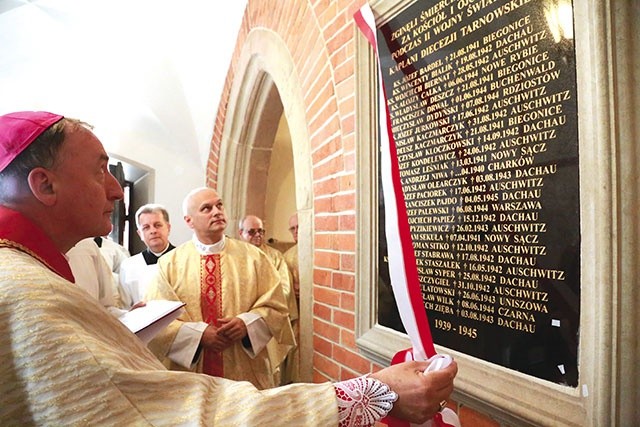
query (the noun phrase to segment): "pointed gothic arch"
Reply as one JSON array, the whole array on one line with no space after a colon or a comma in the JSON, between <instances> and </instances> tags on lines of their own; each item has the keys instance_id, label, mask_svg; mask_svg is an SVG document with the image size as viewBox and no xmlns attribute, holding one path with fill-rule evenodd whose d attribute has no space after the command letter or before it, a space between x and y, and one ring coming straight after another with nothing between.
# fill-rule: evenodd
<instances>
[{"instance_id":1,"label":"pointed gothic arch","mask_svg":"<svg viewBox=\"0 0 640 427\"><path fill-rule=\"evenodd\" d=\"M300 296L300 367L302 380L311 381L313 347L312 336L313 223L312 160L303 99L293 60L283 40L275 33L262 29L253 29L248 36L237 62L236 74L230 92L228 106L221 143L218 167L218 191L226 202L230 223L235 227L241 216L251 208L261 209L256 205L264 206L264 190L261 194L261 185L266 184L266 169L271 159L271 146L277 127L276 115L284 114L290 131L295 183L295 196L299 222ZM284 214L288 219L289 211Z\"/></svg>"}]
</instances>

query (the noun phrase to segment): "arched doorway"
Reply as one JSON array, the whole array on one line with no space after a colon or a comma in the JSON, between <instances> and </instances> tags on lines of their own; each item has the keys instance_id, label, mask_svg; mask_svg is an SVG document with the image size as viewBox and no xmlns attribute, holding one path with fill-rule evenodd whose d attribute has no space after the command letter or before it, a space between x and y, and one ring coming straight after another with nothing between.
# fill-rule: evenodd
<instances>
[{"instance_id":1,"label":"arched doorway","mask_svg":"<svg viewBox=\"0 0 640 427\"><path fill-rule=\"evenodd\" d=\"M218 175L218 191L226 202L228 215L233 228L226 231L230 234L236 236L239 220L245 213L252 213L264 218L277 229L286 230L289 215L297 210L299 219L298 245L300 264L300 372L302 380L310 381L312 374L312 332L313 222L312 163L303 100L293 67L293 62L282 40L271 32L255 30L250 33L237 65L237 72L230 92L228 108L221 142ZM287 161L285 153L291 156Z\"/></svg>"}]
</instances>

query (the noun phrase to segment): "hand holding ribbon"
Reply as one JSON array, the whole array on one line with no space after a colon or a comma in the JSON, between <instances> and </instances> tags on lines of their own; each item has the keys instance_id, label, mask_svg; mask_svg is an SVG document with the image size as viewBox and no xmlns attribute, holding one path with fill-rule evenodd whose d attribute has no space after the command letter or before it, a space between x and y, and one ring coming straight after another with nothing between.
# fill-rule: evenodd
<instances>
[{"instance_id":1,"label":"hand holding ribbon","mask_svg":"<svg viewBox=\"0 0 640 427\"><path fill-rule=\"evenodd\" d=\"M412 348L401 351L392 358L392 365L410 360L424 361L431 360L441 360L441 358L432 359L436 354L421 294L419 278L400 177L396 148L391 129L391 123L377 50L377 42L375 20L370 5L366 4L353 15L356 23L375 51L378 60L379 110L383 123L380 134L381 146L381 170L385 212L385 229L388 249L389 271L391 283L401 319L412 344ZM443 427L459 427L459 421L456 413L448 408L442 408L440 399L437 404L436 415L424 425ZM384 422L393 427L405 427L411 425L392 417L387 417ZM438 373L426 368L424 375L433 375ZM448 368L439 361L439 370Z\"/></svg>"}]
</instances>

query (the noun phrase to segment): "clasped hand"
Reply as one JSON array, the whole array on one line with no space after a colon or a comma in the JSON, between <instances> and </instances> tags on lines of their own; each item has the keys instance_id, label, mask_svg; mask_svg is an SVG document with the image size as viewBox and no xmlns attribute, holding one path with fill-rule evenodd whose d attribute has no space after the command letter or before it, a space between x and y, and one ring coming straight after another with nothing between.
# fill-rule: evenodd
<instances>
[{"instance_id":1,"label":"clasped hand","mask_svg":"<svg viewBox=\"0 0 640 427\"><path fill-rule=\"evenodd\" d=\"M222 318L217 321L218 325L209 324L209 325L205 330L202 337L201 342L203 346L216 352L220 352L231 346L235 342L240 340L246 336L248 332L245 324L240 318L234 317L232 318Z\"/></svg>"}]
</instances>

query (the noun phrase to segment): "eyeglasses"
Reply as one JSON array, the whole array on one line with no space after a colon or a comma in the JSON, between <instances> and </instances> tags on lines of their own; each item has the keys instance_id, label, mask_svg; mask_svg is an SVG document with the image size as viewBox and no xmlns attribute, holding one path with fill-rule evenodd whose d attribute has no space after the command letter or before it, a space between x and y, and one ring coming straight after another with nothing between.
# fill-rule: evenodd
<instances>
[{"instance_id":1,"label":"eyeglasses","mask_svg":"<svg viewBox=\"0 0 640 427\"><path fill-rule=\"evenodd\" d=\"M244 230L251 236L255 236L256 234L263 235L265 234L266 230L262 228L257 228L259 229L252 229Z\"/></svg>"}]
</instances>

